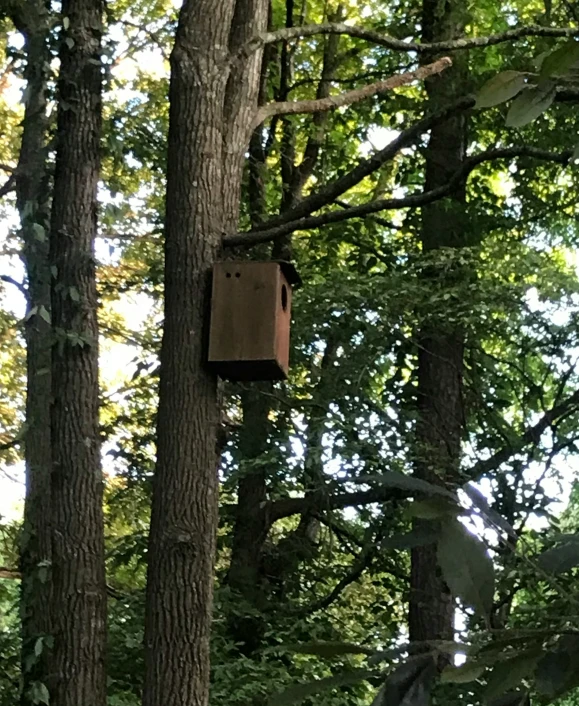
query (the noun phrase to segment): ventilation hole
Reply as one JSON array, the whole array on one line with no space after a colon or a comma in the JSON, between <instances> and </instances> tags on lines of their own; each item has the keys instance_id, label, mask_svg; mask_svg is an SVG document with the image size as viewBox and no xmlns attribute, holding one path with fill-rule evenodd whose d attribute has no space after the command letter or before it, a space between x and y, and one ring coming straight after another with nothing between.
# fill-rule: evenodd
<instances>
[{"instance_id":1,"label":"ventilation hole","mask_svg":"<svg viewBox=\"0 0 579 706\"><path fill-rule=\"evenodd\" d=\"M284 312L287 310L288 302L288 293L286 285L282 285L281 294L281 302L282 308Z\"/></svg>"},{"instance_id":2,"label":"ventilation hole","mask_svg":"<svg viewBox=\"0 0 579 706\"><path fill-rule=\"evenodd\" d=\"M240 272L236 272L236 275L235 273L236 278L240 278L241 274Z\"/></svg>"},{"instance_id":3,"label":"ventilation hole","mask_svg":"<svg viewBox=\"0 0 579 706\"><path fill-rule=\"evenodd\" d=\"M226 274L226 278L231 278L232 274L231 276L231 273L227 272Z\"/></svg>"}]
</instances>

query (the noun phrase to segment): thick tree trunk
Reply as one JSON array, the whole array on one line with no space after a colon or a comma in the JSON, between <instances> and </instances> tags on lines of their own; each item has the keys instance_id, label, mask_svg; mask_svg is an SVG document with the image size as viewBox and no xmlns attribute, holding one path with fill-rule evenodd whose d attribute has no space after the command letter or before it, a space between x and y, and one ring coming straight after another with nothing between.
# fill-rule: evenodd
<instances>
[{"instance_id":1,"label":"thick tree trunk","mask_svg":"<svg viewBox=\"0 0 579 706\"><path fill-rule=\"evenodd\" d=\"M100 41L103 6L100 0L64 0L61 15L68 19L60 54L59 100L57 146L50 242L50 258L53 276L52 299L52 320L55 339L52 358L53 403L52 408L52 495L54 534L53 555L53 585L55 681L50 703L61 706L104 706L106 699L106 680L104 662L106 627L106 587L105 582L101 470L98 419L99 406L97 298L93 247L97 224L97 187L100 167L101 87Z\"/></svg>"},{"instance_id":2,"label":"thick tree trunk","mask_svg":"<svg viewBox=\"0 0 579 706\"><path fill-rule=\"evenodd\" d=\"M160 393L157 433L158 452L150 534L146 613L146 670L143 703L147 706L200 706L207 703L209 686L209 648L218 490L217 477L218 381L204 366L204 332L208 316L208 288L211 269L220 251L221 237L237 221L243 160L248 141L247 126L256 106L261 55L258 51L230 75L229 53L246 37L265 28L268 2L261 0L186 0L181 10L171 65L165 243L165 319L161 358Z\"/></svg>"},{"instance_id":3,"label":"thick tree trunk","mask_svg":"<svg viewBox=\"0 0 579 706\"><path fill-rule=\"evenodd\" d=\"M455 477L459 468L464 415L462 406L463 336L459 328L444 328L438 323L432 327L426 327L419 333L418 376L418 417L416 433L416 454L415 471L417 476L434 483L442 483ZM409 634L412 641L452 638L453 633L453 605L452 598L441 576L437 563L435 544L413 549L411 561L411 588L409 612ZM426 159L425 192L446 183L460 166L466 153L466 119L462 113L431 129ZM422 245L424 253L444 247L459 247L464 244L463 217L464 192L462 188L450 198L424 207L422 219ZM465 23L465 0L423 0L423 42L437 41L463 35ZM428 80L426 85L431 109L437 110L466 92L467 55L462 53L453 57L454 67Z\"/></svg>"},{"instance_id":4,"label":"thick tree trunk","mask_svg":"<svg viewBox=\"0 0 579 706\"><path fill-rule=\"evenodd\" d=\"M51 593L50 567L52 550L50 513L51 501L50 483L51 461L50 409L51 393L50 267L48 259L49 237L49 190L46 159L48 122L46 104L47 79L46 68L50 64L48 11L44 0L36 0L28 4L27 12L14 17L15 25L25 38L27 95L17 175L17 206L21 221L21 230L28 287L28 313L26 327L27 359L27 389L25 455L26 467L26 495L20 559L22 640L22 704L31 704L40 683L50 688L50 638L52 631L49 609Z\"/></svg>"}]
</instances>

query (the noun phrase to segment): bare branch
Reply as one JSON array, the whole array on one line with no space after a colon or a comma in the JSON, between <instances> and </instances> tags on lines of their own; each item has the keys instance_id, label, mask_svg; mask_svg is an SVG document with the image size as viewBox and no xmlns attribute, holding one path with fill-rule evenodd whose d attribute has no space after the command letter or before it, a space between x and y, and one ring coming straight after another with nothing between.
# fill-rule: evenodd
<instances>
[{"instance_id":1,"label":"bare branch","mask_svg":"<svg viewBox=\"0 0 579 706\"><path fill-rule=\"evenodd\" d=\"M0 446L0 451L5 451L14 448L20 444L22 440L19 438L14 438L7 442L1 443Z\"/></svg>"},{"instance_id":2,"label":"bare branch","mask_svg":"<svg viewBox=\"0 0 579 706\"><path fill-rule=\"evenodd\" d=\"M0 187L0 198L15 190L16 188L16 177L14 171L6 181L3 186Z\"/></svg>"},{"instance_id":3,"label":"bare branch","mask_svg":"<svg viewBox=\"0 0 579 706\"><path fill-rule=\"evenodd\" d=\"M451 66L453 61L448 57L444 57L433 63L423 66L414 71L395 75L384 80L373 83L358 89L344 92L338 95L311 100L273 102L259 108L253 125L253 129L273 115L281 115L311 113L320 113L356 103L378 94L397 88L442 72Z\"/></svg>"},{"instance_id":4,"label":"bare branch","mask_svg":"<svg viewBox=\"0 0 579 706\"><path fill-rule=\"evenodd\" d=\"M18 281L10 276L6 275L0 275L0 281L5 282L14 286L26 297L28 296L27 290L24 284Z\"/></svg>"},{"instance_id":5,"label":"bare branch","mask_svg":"<svg viewBox=\"0 0 579 706\"><path fill-rule=\"evenodd\" d=\"M316 24L281 29L261 34L248 42L233 59L234 61L255 51L264 45L289 40L327 34L341 34L368 41L395 51L423 53L450 52L464 49L488 47L526 37L542 37L565 38L579 36L579 28L569 27L564 28L546 27L538 25L523 26L485 37L464 37L456 39L430 43L406 42L376 31L339 22Z\"/></svg>"},{"instance_id":6,"label":"bare branch","mask_svg":"<svg viewBox=\"0 0 579 706\"><path fill-rule=\"evenodd\" d=\"M344 210L337 210L316 216L306 217L278 225L266 230L255 230L224 238L224 246L249 246L277 239L297 230L307 230L355 218L365 217L380 211L420 207L449 195L460 185L477 166L486 161L525 156L566 165L572 157L571 151L559 154L524 146L485 151L466 160L462 167L447 184L428 191L396 199L380 199Z\"/></svg>"}]
</instances>

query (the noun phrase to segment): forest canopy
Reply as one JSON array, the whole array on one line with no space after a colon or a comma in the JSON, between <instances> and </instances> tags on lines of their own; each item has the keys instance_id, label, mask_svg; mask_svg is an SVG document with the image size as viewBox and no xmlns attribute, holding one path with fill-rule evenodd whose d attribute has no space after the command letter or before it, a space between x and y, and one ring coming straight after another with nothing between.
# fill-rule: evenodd
<instances>
[{"instance_id":1,"label":"forest canopy","mask_svg":"<svg viewBox=\"0 0 579 706\"><path fill-rule=\"evenodd\" d=\"M5 0L0 12L0 705L104 706L307 705L426 706L430 704L574 705L579 687L579 329L579 11L573 2L432 0L173 0ZM212 267L222 261L282 263L300 273L292 297L288 379L222 380L206 362Z\"/></svg>"}]
</instances>

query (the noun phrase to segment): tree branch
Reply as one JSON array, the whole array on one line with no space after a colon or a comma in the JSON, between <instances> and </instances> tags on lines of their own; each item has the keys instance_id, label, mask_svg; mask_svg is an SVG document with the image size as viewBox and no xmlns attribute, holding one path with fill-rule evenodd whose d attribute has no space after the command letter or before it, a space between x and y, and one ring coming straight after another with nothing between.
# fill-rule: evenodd
<instances>
[{"instance_id":1,"label":"tree branch","mask_svg":"<svg viewBox=\"0 0 579 706\"><path fill-rule=\"evenodd\" d=\"M27 290L24 284L18 281L10 276L6 275L0 275L0 281L5 282L14 286L26 297L28 296Z\"/></svg>"},{"instance_id":2,"label":"tree branch","mask_svg":"<svg viewBox=\"0 0 579 706\"><path fill-rule=\"evenodd\" d=\"M546 27L538 25L523 26L485 37L467 37L430 43L406 42L376 31L340 22L330 22L317 25L309 25L286 28L264 33L248 41L233 59L234 62L257 50L264 45L278 42L327 34L341 34L368 41L395 51L423 53L450 52L464 49L488 47L526 37L542 37L565 38L579 36L579 28L572 27L562 28Z\"/></svg>"},{"instance_id":3,"label":"tree branch","mask_svg":"<svg viewBox=\"0 0 579 706\"><path fill-rule=\"evenodd\" d=\"M330 495L327 490L322 490L309 496L298 498L285 498L270 502L268 510L268 515L271 523L295 514L324 510L334 510L404 499L415 496L417 492L384 486L378 486L368 490ZM527 428L516 442L504 447L487 459L479 461L467 472L473 480L492 470L496 469L530 444L538 444L543 433L556 421L579 409L579 389L565 400L544 413L537 423Z\"/></svg>"},{"instance_id":4,"label":"tree branch","mask_svg":"<svg viewBox=\"0 0 579 706\"><path fill-rule=\"evenodd\" d=\"M451 66L453 61L448 57L444 57L433 63L423 66L413 71L392 76L387 79L370 84L360 88L344 92L338 95L311 100L274 102L263 106L258 110L252 128L254 129L270 117L277 115L281 115L325 112L331 110L356 103L378 94L403 86L418 80L423 80L430 76L440 73Z\"/></svg>"},{"instance_id":5,"label":"tree branch","mask_svg":"<svg viewBox=\"0 0 579 706\"><path fill-rule=\"evenodd\" d=\"M373 201L344 210L337 210L316 216L306 217L278 225L266 230L254 230L224 238L224 247L249 246L277 239L297 230L307 230L355 218L365 217L380 211L419 207L443 198L453 192L469 175L480 164L487 161L525 156L541 160L556 162L566 166L573 154L569 151L559 154L531 147L521 146L487 151L469 158L447 184L423 193L413 194L402 198L382 199Z\"/></svg>"},{"instance_id":6,"label":"tree branch","mask_svg":"<svg viewBox=\"0 0 579 706\"><path fill-rule=\"evenodd\" d=\"M494 469L509 460L512 456L521 451L527 446L531 444L537 445L544 431L552 425L554 421L559 420L579 409L579 389L567 399L545 412L536 424L527 428L519 438L516 443L512 443L496 452L489 459L481 460L474 465L469 474L473 478L477 478Z\"/></svg>"},{"instance_id":7,"label":"tree branch","mask_svg":"<svg viewBox=\"0 0 579 706\"><path fill-rule=\"evenodd\" d=\"M285 498L271 502L269 510L269 518L271 523L296 514L301 514L311 511L343 509L347 507L360 506L394 500L404 500L411 495L408 491L382 486L366 490L330 495L327 490L322 490L301 498Z\"/></svg>"},{"instance_id":8,"label":"tree branch","mask_svg":"<svg viewBox=\"0 0 579 706\"><path fill-rule=\"evenodd\" d=\"M299 614L308 615L326 609L340 598L345 589L360 578L366 569L369 568L377 553L379 548L379 543L375 541L364 547L353 563L351 570L340 579L328 595L307 606L300 606L295 612Z\"/></svg>"},{"instance_id":9,"label":"tree branch","mask_svg":"<svg viewBox=\"0 0 579 706\"><path fill-rule=\"evenodd\" d=\"M16 186L16 176L14 171L6 181L3 186L0 187L0 198L15 190Z\"/></svg>"},{"instance_id":10,"label":"tree branch","mask_svg":"<svg viewBox=\"0 0 579 706\"><path fill-rule=\"evenodd\" d=\"M271 229L279 225L295 221L309 215L334 201L365 178L377 170L385 163L394 158L401 149L408 146L414 142L432 127L445 120L456 112L471 109L475 104L475 98L471 96L466 96L451 104L440 111L424 118L404 130L390 143L370 157L360 161L358 165L348 173L332 182L323 188L297 203L294 207L256 227L250 232L255 233ZM241 244L246 244L244 241L248 233L242 233L234 236L225 236L223 244L229 248L238 244L237 239L243 236Z\"/></svg>"},{"instance_id":11,"label":"tree branch","mask_svg":"<svg viewBox=\"0 0 579 706\"><path fill-rule=\"evenodd\" d=\"M22 439L18 438L14 438L7 442L1 443L0 446L0 452L3 451L9 450L16 447L17 446L22 442Z\"/></svg>"}]
</instances>

